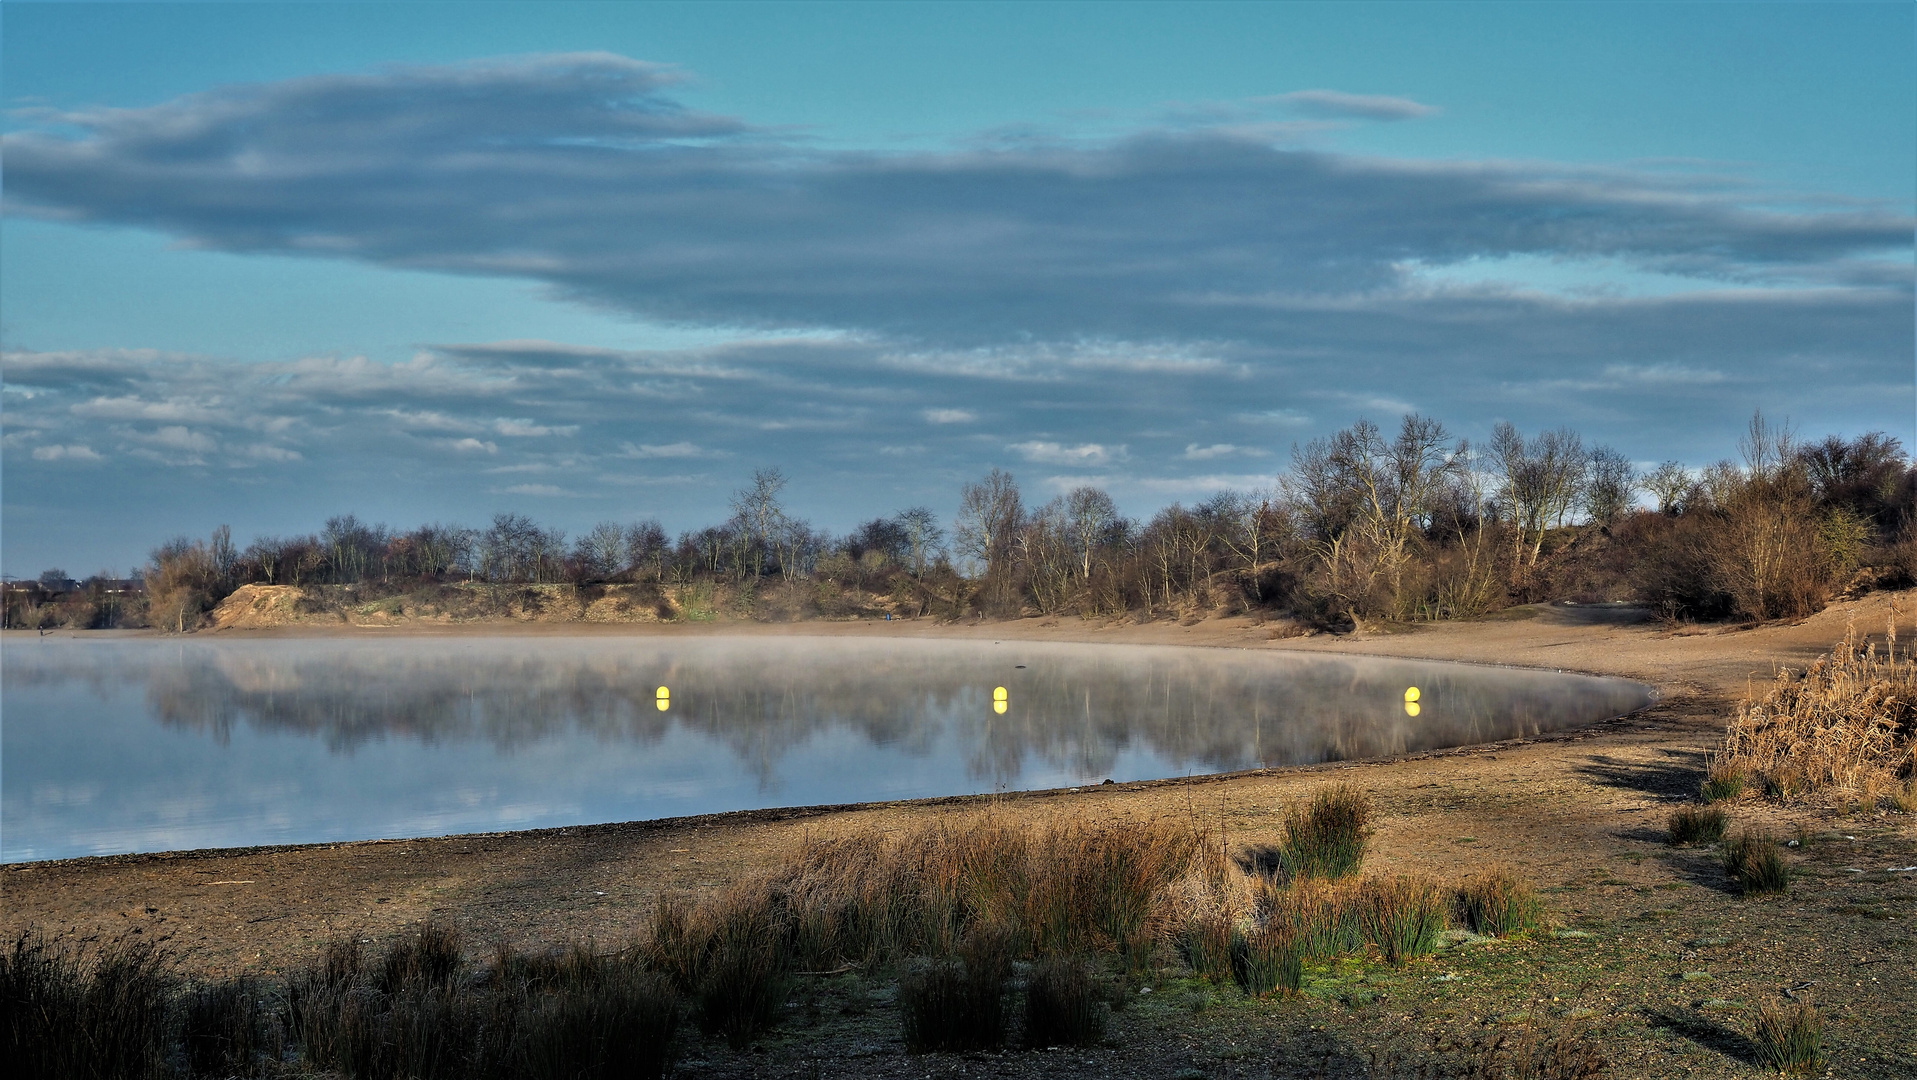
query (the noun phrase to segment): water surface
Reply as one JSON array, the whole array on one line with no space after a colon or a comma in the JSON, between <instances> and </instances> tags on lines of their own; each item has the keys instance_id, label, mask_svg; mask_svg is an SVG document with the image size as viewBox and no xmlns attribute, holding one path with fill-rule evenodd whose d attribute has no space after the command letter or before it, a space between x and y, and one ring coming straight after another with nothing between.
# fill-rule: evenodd
<instances>
[{"instance_id":1,"label":"water surface","mask_svg":"<svg viewBox=\"0 0 1917 1080\"><path fill-rule=\"evenodd\" d=\"M0 669L0 862L107 853L429 835L643 819L733 810L1069 786L1386 755L1535 734L1617 715L1648 704L1648 688L1621 680L1450 664L1202 648L910 639L411 637L407 638L259 640L51 638L9 642ZM1420 688L1418 716L1407 715L1405 690ZM658 709L658 687L670 688L670 708Z\"/></svg>"}]
</instances>

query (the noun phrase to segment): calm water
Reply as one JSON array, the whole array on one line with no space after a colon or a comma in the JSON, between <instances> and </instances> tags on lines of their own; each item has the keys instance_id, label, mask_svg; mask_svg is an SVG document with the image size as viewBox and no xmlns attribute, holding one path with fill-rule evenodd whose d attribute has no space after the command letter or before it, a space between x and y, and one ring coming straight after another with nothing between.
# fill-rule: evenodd
<instances>
[{"instance_id":1,"label":"calm water","mask_svg":"<svg viewBox=\"0 0 1917 1080\"><path fill-rule=\"evenodd\" d=\"M1649 702L1648 689L1626 681L1440 664L1175 647L796 638L476 638L357 640L13 640L0 661L0 862L119 852L441 834L654 818L730 810L1068 786L1375 756L1531 734L1629 712ZM1421 689L1419 716L1406 715L1408 686ZM670 709L657 708L657 687L670 688ZM994 688L1008 691L1004 712L994 710Z\"/></svg>"}]
</instances>

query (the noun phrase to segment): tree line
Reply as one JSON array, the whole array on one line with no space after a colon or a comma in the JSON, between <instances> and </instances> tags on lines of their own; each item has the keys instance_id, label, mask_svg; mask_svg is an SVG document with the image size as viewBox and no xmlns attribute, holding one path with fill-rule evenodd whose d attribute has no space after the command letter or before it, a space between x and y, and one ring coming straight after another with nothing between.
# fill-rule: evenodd
<instances>
[{"instance_id":1,"label":"tree line","mask_svg":"<svg viewBox=\"0 0 1917 1080\"><path fill-rule=\"evenodd\" d=\"M1547 599L1622 600L1653 604L1668 618L1774 618L1806 615L1859 577L1889 587L1917 576L1917 470L1897 440L1881 433L1807 441L1757 413L1739 442L1740 458L1692 470L1672 460L1641 476L1626 456L1563 428L1526 435L1506 422L1480 445L1454 436L1438 420L1411 414L1392 433L1367 420L1292 449L1291 467L1264 490L1225 490L1192 505L1175 503L1142 520L1123 516L1107 491L1085 485L1036 503L1001 469L962 486L952 522L921 505L866 521L841 537L816 528L786 505L782 472L763 468L732 496L727 519L671 538L658 521L604 522L573 538L518 513L498 513L484 529L433 523L402 532L343 514L312 535L256 538L240 549L224 525L204 539L177 538L157 547L143 571L144 613L121 596L105 602L96 578L63 594L41 584L9 592L8 625L52 618L73 625L151 622L184 630L240 585L344 585L388 593L431 584L641 586L679 596L702 589L743 617L784 618L882 611L943 617L1045 615L1189 617L1213 613L1267 613L1333 629L1377 621L1473 617L1513 604ZM87 615L88 589L112 612Z\"/></svg>"}]
</instances>

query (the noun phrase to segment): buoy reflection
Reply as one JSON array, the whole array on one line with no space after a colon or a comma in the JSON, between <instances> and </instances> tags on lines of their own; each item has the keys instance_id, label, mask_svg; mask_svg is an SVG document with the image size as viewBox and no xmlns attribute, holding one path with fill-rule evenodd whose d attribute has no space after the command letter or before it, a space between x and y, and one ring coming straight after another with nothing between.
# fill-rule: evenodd
<instances>
[{"instance_id":1,"label":"buoy reflection","mask_svg":"<svg viewBox=\"0 0 1917 1080\"><path fill-rule=\"evenodd\" d=\"M656 706L659 711L663 712L668 710L670 706L670 692L668 687L664 686L659 686L656 691Z\"/></svg>"},{"instance_id":2,"label":"buoy reflection","mask_svg":"<svg viewBox=\"0 0 1917 1080\"><path fill-rule=\"evenodd\" d=\"M1407 701L1404 706L1406 714L1411 717L1415 717L1419 715L1421 711L1421 707L1419 703L1414 701Z\"/></svg>"}]
</instances>

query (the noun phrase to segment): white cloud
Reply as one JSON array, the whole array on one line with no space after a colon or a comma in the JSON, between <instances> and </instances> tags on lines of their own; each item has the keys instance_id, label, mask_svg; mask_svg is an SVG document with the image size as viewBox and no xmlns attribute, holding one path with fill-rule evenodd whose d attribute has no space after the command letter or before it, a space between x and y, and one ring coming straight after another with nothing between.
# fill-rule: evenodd
<instances>
[{"instance_id":1,"label":"white cloud","mask_svg":"<svg viewBox=\"0 0 1917 1080\"><path fill-rule=\"evenodd\" d=\"M32 459L40 461L85 461L92 462L104 460L104 457L85 444L53 445L37 447L32 451Z\"/></svg>"},{"instance_id":2,"label":"white cloud","mask_svg":"<svg viewBox=\"0 0 1917 1080\"><path fill-rule=\"evenodd\" d=\"M497 444L490 441L483 441L470 437L453 440L441 440L441 445L459 453L477 453L496 454L498 450Z\"/></svg>"},{"instance_id":3,"label":"white cloud","mask_svg":"<svg viewBox=\"0 0 1917 1080\"><path fill-rule=\"evenodd\" d=\"M928 423L944 425L976 422L978 414L972 410L957 408L930 408L923 410L922 415Z\"/></svg>"},{"instance_id":4,"label":"white cloud","mask_svg":"<svg viewBox=\"0 0 1917 1080\"><path fill-rule=\"evenodd\" d=\"M1380 120L1401 120L1425 117L1440 113L1440 109L1405 97L1355 94L1327 89L1311 89L1278 95L1275 100L1318 115Z\"/></svg>"},{"instance_id":5,"label":"white cloud","mask_svg":"<svg viewBox=\"0 0 1917 1080\"><path fill-rule=\"evenodd\" d=\"M1232 444L1218 443L1207 446L1201 446L1196 443L1189 443L1181 456L1187 460L1207 460L1236 455L1245 456L1262 456L1268 452L1255 449L1240 447Z\"/></svg>"},{"instance_id":6,"label":"white cloud","mask_svg":"<svg viewBox=\"0 0 1917 1080\"><path fill-rule=\"evenodd\" d=\"M546 497L561 497L577 495L577 493L549 484L521 484L510 486L499 490L505 494Z\"/></svg>"},{"instance_id":7,"label":"white cloud","mask_svg":"<svg viewBox=\"0 0 1917 1080\"><path fill-rule=\"evenodd\" d=\"M577 425L542 425L526 419L510 419L502 418L494 421L492 427L497 434L508 437L541 437L557 435L563 436L575 434L578 430Z\"/></svg>"},{"instance_id":8,"label":"white cloud","mask_svg":"<svg viewBox=\"0 0 1917 1080\"><path fill-rule=\"evenodd\" d=\"M303 460L303 456L299 451L271 444L254 444L244 448L246 456L256 460L283 463Z\"/></svg>"},{"instance_id":9,"label":"white cloud","mask_svg":"<svg viewBox=\"0 0 1917 1080\"><path fill-rule=\"evenodd\" d=\"M626 455L637 458L653 459L690 458L709 456L709 453L690 441L682 441L668 444L634 444L630 442L623 443L622 447Z\"/></svg>"},{"instance_id":10,"label":"white cloud","mask_svg":"<svg viewBox=\"0 0 1917 1080\"><path fill-rule=\"evenodd\" d=\"M1028 461L1041 464L1093 467L1105 465L1115 460L1123 460L1127 455L1125 446L1108 447L1102 444L1088 443L1071 446L1051 441L1029 441L1010 445L1009 449L1015 451Z\"/></svg>"}]
</instances>

